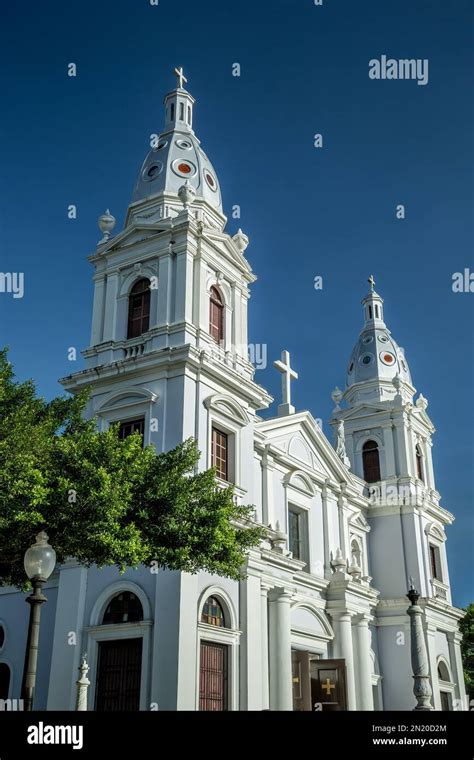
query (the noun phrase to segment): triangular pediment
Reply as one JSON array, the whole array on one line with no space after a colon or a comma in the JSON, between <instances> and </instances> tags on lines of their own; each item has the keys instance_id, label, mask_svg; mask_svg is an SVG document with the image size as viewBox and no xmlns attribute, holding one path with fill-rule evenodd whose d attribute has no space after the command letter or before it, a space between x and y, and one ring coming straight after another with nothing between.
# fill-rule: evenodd
<instances>
[{"instance_id":1,"label":"triangular pediment","mask_svg":"<svg viewBox=\"0 0 474 760\"><path fill-rule=\"evenodd\" d=\"M293 466L311 470L325 478L330 478L338 482L351 482L357 489L358 487L351 473L339 458L331 444L312 416L309 412L303 412L296 415L290 415L263 421L258 423L258 431L264 434L266 443L276 450L282 451L288 460Z\"/></svg>"},{"instance_id":2,"label":"triangular pediment","mask_svg":"<svg viewBox=\"0 0 474 760\"><path fill-rule=\"evenodd\" d=\"M155 237L162 232L166 232L170 225L167 219L155 224L134 224L124 229L121 233L116 236L106 245L100 249L100 254L103 255L127 248Z\"/></svg>"},{"instance_id":3,"label":"triangular pediment","mask_svg":"<svg viewBox=\"0 0 474 760\"><path fill-rule=\"evenodd\" d=\"M393 408L381 403L364 403L351 409L343 409L340 418L344 419L344 421L348 420L363 419L369 416L386 414L391 412Z\"/></svg>"}]
</instances>

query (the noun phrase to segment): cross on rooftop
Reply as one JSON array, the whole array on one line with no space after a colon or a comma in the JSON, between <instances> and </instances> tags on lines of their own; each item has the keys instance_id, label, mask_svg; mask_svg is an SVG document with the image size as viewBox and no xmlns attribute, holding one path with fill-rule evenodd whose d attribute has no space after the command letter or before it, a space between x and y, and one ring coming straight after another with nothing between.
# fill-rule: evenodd
<instances>
[{"instance_id":1,"label":"cross on rooftop","mask_svg":"<svg viewBox=\"0 0 474 760\"><path fill-rule=\"evenodd\" d=\"M374 292L375 288L375 280L373 275L370 275L368 279L368 280L370 286L371 292Z\"/></svg>"},{"instance_id":2,"label":"cross on rooftop","mask_svg":"<svg viewBox=\"0 0 474 760\"><path fill-rule=\"evenodd\" d=\"M284 350L281 354L281 360L274 361L274 367L278 369L278 371L282 373L282 404L279 405L278 410L279 416L284 416L290 414L294 414L295 410L291 403L291 379L298 379L298 374L290 367L290 355L288 351Z\"/></svg>"},{"instance_id":3,"label":"cross on rooftop","mask_svg":"<svg viewBox=\"0 0 474 760\"><path fill-rule=\"evenodd\" d=\"M178 85L181 90L183 87L183 82L187 84L187 79L184 75L182 66L179 69L177 68L174 69L174 73L176 76L178 80Z\"/></svg>"}]
</instances>

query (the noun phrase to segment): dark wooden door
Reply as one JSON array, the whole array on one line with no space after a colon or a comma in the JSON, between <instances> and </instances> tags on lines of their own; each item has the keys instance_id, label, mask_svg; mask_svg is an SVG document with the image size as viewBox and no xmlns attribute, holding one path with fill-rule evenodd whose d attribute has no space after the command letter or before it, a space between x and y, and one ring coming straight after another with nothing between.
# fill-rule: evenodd
<instances>
[{"instance_id":1,"label":"dark wooden door","mask_svg":"<svg viewBox=\"0 0 474 760\"><path fill-rule=\"evenodd\" d=\"M311 691L311 700L312 710L337 711L346 710L346 695L345 660L311 660L310 665Z\"/></svg>"},{"instance_id":2,"label":"dark wooden door","mask_svg":"<svg viewBox=\"0 0 474 760\"><path fill-rule=\"evenodd\" d=\"M100 642L97 675L96 699L95 710L100 711L134 711L139 710L142 656L142 638L134 638Z\"/></svg>"},{"instance_id":3,"label":"dark wooden door","mask_svg":"<svg viewBox=\"0 0 474 760\"><path fill-rule=\"evenodd\" d=\"M202 711L224 711L228 709L228 646L214 642L202 641L200 649L200 688L199 709Z\"/></svg>"}]
</instances>

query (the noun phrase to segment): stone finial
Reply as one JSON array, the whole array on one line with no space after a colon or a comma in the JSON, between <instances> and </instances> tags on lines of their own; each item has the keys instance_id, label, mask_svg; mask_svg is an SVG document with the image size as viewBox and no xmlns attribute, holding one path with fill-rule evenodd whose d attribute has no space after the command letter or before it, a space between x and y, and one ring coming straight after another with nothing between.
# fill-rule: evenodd
<instances>
[{"instance_id":1,"label":"stone finial","mask_svg":"<svg viewBox=\"0 0 474 760\"><path fill-rule=\"evenodd\" d=\"M353 580L359 580L361 577L361 569L357 561L355 554L352 554L350 567L349 565L348 569L348 573L351 575Z\"/></svg>"},{"instance_id":2,"label":"stone finial","mask_svg":"<svg viewBox=\"0 0 474 760\"><path fill-rule=\"evenodd\" d=\"M281 554L288 554L286 547L286 534L282 530L279 522L277 519L274 534L271 538L272 549L277 552Z\"/></svg>"},{"instance_id":3,"label":"stone finial","mask_svg":"<svg viewBox=\"0 0 474 760\"><path fill-rule=\"evenodd\" d=\"M392 383L396 391L394 399L399 405L401 405L403 401L401 393L402 381L402 380L398 372L392 380Z\"/></svg>"},{"instance_id":4,"label":"stone finial","mask_svg":"<svg viewBox=\"0 0 474 760\"><path fill-rule=\"evenodd\" d=\"M194 187L190 183L187 179L184 184L178 190L178 195L185 209L192 203L196 195L196 191Z\"/></svg>"},{"instance_id":5,"label":"stone finial","mask_svg":"<svg viewBox=\"0 0 474 760\"><path fill-rule=\"evenodd\" d=\"M82 656L81 664L79 668L80 673L80 677L76 682L77 691L76 702L76 711L87 711L87 692L90 682L87 676L89 670L89 666L87 662L87 655L85 652Z\"/></svg>"},{"instance_id":6,"label":"stone finial","mask_svg":"<svg viewBox=\"0 0 474 760\"><path fill-rule=\"evenodd\" d=\"M424 397L422 393L420 393L418 398L416 402L416 407L424 411L425 411L428 406L428 402L426 398Z\"/></svg>"},{"instance_id":7,"label":"stone finial","mask_svg":"<svg viewBox=\"0 0 474 760\"><path fill-rule=\"evenodd\" d=\"M335 573L341 573L345 575L346 570L347 566L347 562L343 557L341 549L338 547L336 550L336 556L332 559L331 564L333 568Z\"/></svg>"},{"instance_id":8,"label":"stone finial","mask_svg":"<svg viewBox=\"0 0 474 760\"><path fill-rule=\"evenodd\" d=\"M232 238L238 249L242 255L249 243L249 238L243 232L240 227L236 234Z\"/></svg>"},{"instance_id":9,"label":"stone finial","mask_svg":"<svg viewBox=\"0 0 474 760\"><path fill-rule=\"evenodd\" d=\"M335 405L334 410L333 408L333 413L339 412L341 410L340 403L342 399L343 395L342 391L336 386L332 392L331 397Z\"/></svg>"},{"instance_id":10,"label":"stone finial","mask_svg":"<svg viewBox=\"0 0 474 760\"><path fill-rule=\"evenodd\" d=\"M103 238L100 243L106 242L110 237L110 235L114 228L116 223L115 217L110 213L108 208L105 213L98 217L98 224L99 228L103 234Z\"/></svg>"}]
</instances>

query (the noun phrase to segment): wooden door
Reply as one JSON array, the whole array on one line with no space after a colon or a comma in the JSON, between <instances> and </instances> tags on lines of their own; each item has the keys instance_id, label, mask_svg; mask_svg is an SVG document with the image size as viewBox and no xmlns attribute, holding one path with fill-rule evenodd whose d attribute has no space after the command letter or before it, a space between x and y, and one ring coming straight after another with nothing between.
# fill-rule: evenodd
<instances>
[{"instance_id":1,"label":"wooden door","mask_svg":"<svg viewBox=\"0 0 474 760\"><path fill-rule=\"evenodd\" d=\"M132 638L100 642L97 674L96 700L95 709L99 711L134 711L139 710L140 702L141 669L142 661L142 638Z\"/></svg>"},{"instance_id":2,"label":"wooden door","mask_svg":"<svg viewBox=\"0 0 474 760\"><path fill-rule=\"evenodd\" d=\"M214 642L202 641L200 649L200 688L199 709L203 711L224 711L228 709L228 646Z\"/></svg>"},{"instance_id":3,"label":"wooden door","mask_svg":"<svg viewBox=\"0 0 474 760\"><path fill-rule=\"evenodd\" d=\"M311 689L311 698L312 710L319 710L340 711L347 710L345 668L345 660L311 660L310 665Z\"/></svg>"}]
</instances>

